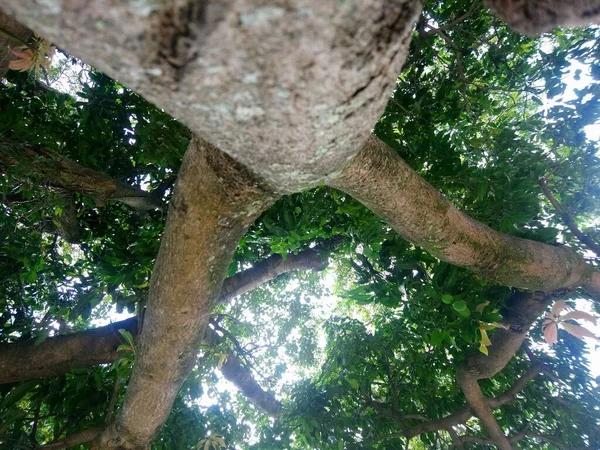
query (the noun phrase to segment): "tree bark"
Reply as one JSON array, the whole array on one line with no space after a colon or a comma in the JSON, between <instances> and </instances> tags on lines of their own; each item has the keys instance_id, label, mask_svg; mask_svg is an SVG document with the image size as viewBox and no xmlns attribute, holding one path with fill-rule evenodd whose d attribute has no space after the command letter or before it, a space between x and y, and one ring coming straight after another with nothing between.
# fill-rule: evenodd
<instances>
[{"instance_id":1,"label":"tree bark","mask_svg":"<svg viewBox=\"0 0 600 450\"><path fill-rule=\"evenodd\" d=\"M1 7L24 24L38 31L68 52L116 79L187 124L192 130L248 167L282 192L294 192L315 185L356 151L356 144L380 117L392 91L408 50L413 25L422 9L422 0L353 0L342 2L314 0L294 0L269 4L257 1L239 0L208 2L191 0L159 1L141 4L114 0L91 0L81 4L72 0L41 2L34 0L4 0Z\"/></svg>"},{"instance_id":2,"label":"tree bark","mask_svg":"<svg viewBox=\"0 0 600 450\"><path fill-rule=\"evenodd\" d=\"M122 202L138 210L161 209L163 204L159 199L155 199L150 193L115 179L105 174L89 168L47 150L14 142L5 138L0 138L0 169L12 166L21 166L21 170L25 170L40 181L62 189L87 195L94 199L97 204L101 205L109 200Z\"/></svg>"},{"instance_id":3,"label":"tree bark","mask_svg":"<svg viewBox=\"0 0 600 450\"><path fill-rule=\"evenodd\" d=\"M244 365L241 362L230 349L227 353L227 358L220 369L223 376L234 384L243 394L249 401L260 409L265 413L273 417L277 417L281 414L283 407L281 403L271 394L263 390L254 378L248 368Z\"/></svg>"},{"instance_id":4,"label":"tree bark","mask_svg":"<svg viewBox=\"0 0 600 450\"><path fill-rule=\"evenodd\" d=\"M220 298L219 303L224 303L228 302L235 297L252 290L269 280L274 278L281 274L296 270L311 270L320 271L326 268L326 262L316 249L308 249L295 254L287 255L285 261L281 255L273 255L257 263L252 267L229 278L224 283Z\"/></svg>"},{"instance_id":5,"label":"tree bark","mask_svg":"<svg viewBox=\"0 0 600 450\"><path fill-rule=\"evenodd\" d=\"M29 41L33 34L28 28L20 24L12 17L5 14L0 9L0 80L6 75L10 61L17 58L10 52L10 48L16 49L22 46Z\"/></svg>"},{"instance_id":6,"label":"tree bark","mask_svg":"<svg viewBox=\"0 0 600 450\"><path fill-rule=\"evenodd\" d=\"M234 250L247 228L277 197L259 179L209 144L198 139L193 139L185 155L170 206L168 218L150 283L148 302L141 334L136 349L136 360L122 408L115 422L108 427L94 444L93 448L112 449L141 449L147 446L167 418L179 389L194 365L200 341L205 332L211 310L218 300L225 275Z\"/></svg>"},{"instance_id":7,"label":"tree bark","mask_svg":"<svg viewBox=\"0 0 600 450\"><path fill-rule=\"evenodd\" d=\"M340 172L329 178L328 184L351 195L386 221L404 238L416 245L422 247L435 256L450 263L465 267L477 273L506 285L528 290L549 292L562 288L582 286L594 295L600 295L600 274L573 250L565 246L553 246L502 234L471 218L457 209L435 189L406 164L396 153L377 138L370 137L357 155L350 160Z\"/></svg>"},{"instance_id":8,"label":"tree bark","mask_svg":"<svg viewBox=\"0 0 600 450\"><path fill-rule=\"evenodd\" d=\"M112 363L117 357L117 347L124 342L117 330L123 329L130 332L137 340L138 322L135 317L105 326L70 334L55 336L38 343L35 339L14 343L0 343L0 384L12 383L35 379L62 375L77 367L91 367L99 364ZM259 285L269 281L284 273L300 270L322 270L324 266L323 259L316 250L309 249L294 255L289 255L283 265L281 256L274 255L258 263L253 267L225 279L219 303L225 303L236 296L250 291ZM203 338L203 343L213 346L216 339L214 331Z\"/></svg>"},{"instance_id":9,"label":"tree bark","mask_svg":"<svg viewBox=\"0 0 600 450\"><path fill-rule=\"evenodd\" d=\"M519 1L509 0L486 0L487 5L503 20L516 31L524 34L535 35L551 30L560 26L567 27L587 26L600 20L600 0L574 0L567 2L560 0L523 0Z\"/></svg>"}]
</instances>

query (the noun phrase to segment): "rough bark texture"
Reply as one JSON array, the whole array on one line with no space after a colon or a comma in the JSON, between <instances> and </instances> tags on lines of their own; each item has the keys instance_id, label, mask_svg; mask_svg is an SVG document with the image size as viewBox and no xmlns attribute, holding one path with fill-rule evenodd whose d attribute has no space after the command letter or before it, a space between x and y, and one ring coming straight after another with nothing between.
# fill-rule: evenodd
<instances>
[{"instance_id":1,"label":"rough bark texture","mask_svg":"<svg viewBox=\"0 0 600 450\"><path fill-rule=\"evenodd\" d=\"M117 347L124 342L118 330L125 329L133 334L137 334L137 320L132 318L109 325L76 333L51 337L37 344L35 340L30 340L17 343L6 343L0 344L0 384L24 381L30 379L58 376L69 372L76 367L89 367L114 361L117 356Z\"/></svg>"},{"instance_id":2,"label":"rough bark texture","mask_svg":"<svg viewBox=\"0 0 600 450\"><path fill-rule=\"evenodd\" d=\"M41 2L33 0L4 0L1 7L23 23L38 31L69 52L123 83L184 122L193 130L282 190L289 192L312 186L355 152L362 134L371 128L383 111L407 53L412 27L422 7L420 0L354 0L342 2L314 0L264 1L260 0L123 2L119 0L94 0L90 1L56 0Z\"/></svg>"},{"instance_id":3,"label":"rough bark texture","mask_svg":"<svg viewBox=\"0 0 600 450\"><path fill-rule=\"evenodd\" d=\"M70 372L75 368L85 368L112 363L118 356L117 347L125 342L118 330L123 329L130 332L136 341L138 337L138 321L135 316L106 326L75 333L48 338L39 345L33 340L12 344L0 344L0 384L16 383L32 379L60 376ZM243 364L232 351L228 351L227 359L220 369L224 377L236 386L250 401L268 415L277 416L282 412L282 405L271 393L265 392L254 379L248 367ZM205 345L215 346L223 339L211 328L206 328L206 333L200 342Z\"/></svg>"},{"instance_id":4,"label":"rough bark texture","mask_svg":"<svg viewBox=\"0 0 600 450\"><path fill-rule=\"evenodd\" d=\"M479 417L489 434L491 439L499 449L510 450L512 445L495 419L492 409L479 387L478 380L492 377L502 370L520 348L526 336L528 331L536 320L551 303L556 299L555 295L518 293L513 295L503 311L504 322L508 324L509 329L498 329L491 337L492 344L488 356L478 352L470 356L457 370L457 380L473 412ZM560 291L555 294L560 296Z\"/></svg>"},{"instance_id":5,"label":"rough bark texture","mask_svg":"<svg viewBox=\"0 0 600 450\"><path fill-rule=\"evenodd\" d=\"M89 367L100 364L113 362L117 356L117 347L124 342L117 330L124 329L130 332L137 340L138 324L137 318L131 318L105 326L70 334L51 337L39 343L34 339L16 343L0 343L0 384L19 382L32 379L63 375L76 367ZM279 255L272 256L250 268L225 279L219 303L225 303L235 296L249 291L266 282L271 280L284 273L299 270L321 270L324 266L322 258L315 250L310 249L289 256L283 265ZM219 336L208 328L203 340L203 344L214 345Z\"/></svg>"},{"instance_id":6,"label":"rough bark texture","mask_svg":"<svg viewBox=\"0 0 600 450\"><path fill-rule=\"evenodd\" d=\"M146 447L168 416L177 392L194 365L200 341L205 332L211 310L218 300L225 275L234 250L247 228L263 210L272 204L276 197L250 172L210 145L198 139L193 139L186 151L176 186L160 248L151 278L147 308L139 341L136 347L136 360L122 408L115 422L108 427L94 444L94 448L142 449Z\"/></svg>"},{"instance_id":7,"label":"rough bark texture","mask_svg":"<svg viewBox=\"0 0 600 450\"><path fill-rule=\"evenodd\" d=\"M23 46L22 42L28 42L32 36L33 33L27 28L19 23L12 17L5 14L0 10L0 28L4 33L0 32L0 80L4 77L8 70L8 65L10 61L17 58L10 52L10 48L16 49ZM13 38L8 35L13 35L16 39Z\"/></svg>"},{"instance_id":8,"label":"rough bark texture","mask_svg":"<svg viewBox=\"0 0 600 450\"><path fill-rule=\"evenodd\" d=\"M44 183L73 192L77 192L92 197L99 205L109 200L122 202L136 209L143 210L162 208L161 199L154 199L150 193L115 179L103 173L83 166L48 150L18 143L0 137L0 171L5 166L17 165L21 166L22 170Z\"/></svg>"},{"instance_id":9,"label":"rough bark texture","mask_svg":"<svg viewBox=\"0 0 600 450\"><path fill-rule=\"evenodd\" d=\"M507 285L523 289L547 292L566 287L582 286L600 296L599 274L574 251L567 246L553 246L502 234L471 218L457 209L434 188L415 172L394 152L377 138L372 137L367 140L358 154L337 174L331 177L328 184L350 194L389 223L395 230L412 243L422 247L440 259L472 270L482 275Z\"/></svg>"},{"instance_id":10,"label":"rough bark texture","mask_svg":"<svg viewBox=\"0 0 600 450\"><path fill-rule=\"evenodd\" d=\"M284 193L314 186L354 154L360 137L375 123L386 103L407 50L413 21L422 9L420 0L352 0L341 2L310 0L259 0L122 2L118 0L3 0L2 8L68 51L120 81L188 124L193 131L207 138ZM96 448L144 449L166 418L175 396L194 361L196 346L204 333L210 311L218 299L225 272L237 242L250 223L275 197L249 172L208 145L195 139L186 153L151 283L148 309L138 347L137 360L120 415L95 443ZM460 213L389 150L372 138L338 176L331 176L331 184L350 193L387 220L408 239L441 258L513 286L534 290L553 290L560 287L581 285L600 294L600 276L570 250L504 236ZM497 11L516 27L532 32L547 24L570 23L597 16L597 11L582 0L560 5L558 1L492 1ZM534 18L532 10L545 13Z\"/></svg>"},{"instance_id":11,"label":"rough bark texture","mask_svg":"<svg viewBox=\"0 0 600 450\"><path fill-rule=\"evenodd\" d=\"M246 366L242 364L233 351L229 350L227 353L227 358L220 369L224 377L230 381L244 394L246 398L268 415L275 417L281 414L283 407L281 403L271 394L263 390L254 378Z\"/></svg>"},{"instance_id":12,"label":"rough bark texture","mask_svg":"<svg viewBox=\"0 0 600 450\"><path fill-rule=\"evenodd\" d=\"M441 419L428 421L411 427L407 433L403 434L410 438L423 433L446 429L458 424L463 424L470 419L474 415L470 405L466 404L451 414ZM486 399L491 408L496 408L511 403L514 399L516 394L522 390L526 384L538 375L542 371L541 367L536 365L532 367L526 372L515 382L511 388L496 398Z\"/></svg>"},{"instance_id":13,"label":"rough bark texture","mask_svg":"<svg viewBox=\"0 0 600 450\"><path fill-rule=\"evenodd\" d=\"M318 271L325 269L326 263L317 250L310 249L294 254L288 255L285 260L279 255L273 255L266 259L257 263L251 268L239 273L234 277L227 279L224 285L221 293L220 302L227 302L237 296L250 291L269 280L274 278L281 274L295 270L310 269Z\"/></svg>"},{"instance_id":14,"label":"rough bark texture","mask_svg":"<svg viewBox=\"0 0 600 450\"><path fill-rule=\"evenodd\" d=\"M502 19L510 25L514 30L524 34L535 35L551 30L559 26L568 27L587 26L600 20L600 0L572 0L567 2L563 0L486 0L486 4Z\"/></svg>"}]
</instances>

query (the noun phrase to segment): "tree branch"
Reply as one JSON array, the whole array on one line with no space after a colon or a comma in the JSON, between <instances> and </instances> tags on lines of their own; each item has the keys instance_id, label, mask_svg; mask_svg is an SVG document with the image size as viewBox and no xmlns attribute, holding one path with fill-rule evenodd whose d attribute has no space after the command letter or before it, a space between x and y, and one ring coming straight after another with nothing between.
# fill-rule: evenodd
<instances>
[{"instance_id":1,"label":"tree branch","mask_svg":"<svg viewBox=\"0 0 600 450\"><path fill-rule=\"evenodd\" d=\"M564 210L560 204L553 195L547 183L547 177L542 177L539 182L542 191L553 207L558 215L560 216L574 236L596 254L596 255L600 257L600 246L578 228L571 214Z\"/></svg>"},{"instance_id":2,"label":"tree branch","mask_svg":"<svg viewBox=\"0 0 600 450\"><path fill-rule=\"evenodd\" d=\"M450 263L464 267L503 284L527 290L548 292L561 288L582 286L592 294L600 296L600 274L572 249L564 246L554 246L502 234L471 218L457 209L434 188L408 166L396 153L375 137L367 140L358 154L349 161L341 171L330 178L327 184L350 194L389 223L395 230L412 243L425 249L435 256Z\"/></svg>"},{"instance_id":3,"label":"tree branch","mask_svg":"<svg viewBox=\"0 0 600 450\"><path fill-rule=\"evenodd\" d=\"M600 0L564 2L560 0L547 0L542 4L537 0L512 1L500 0L485 0L488 6L515 31L529 35L537 35L543 32L559 27L585 27L600 20Z\"/></svg>"},{"instance_id":4,"label":"tree branch","mask_svg":"<svg viewBox=\"0 0 600 450\"><path fill-rule=\"evenodd\" d=\"M5 138L0 138L0 168L17 165L22 165L37 178L43 182L73 192L77 192L92 197L99 205L109 200L119 201L139 210L162 209L162 203L153 198L150 193L116 180L105 174L86 167L47 150L14 142Z\"/></svg>"},{"instance_id":5,"label":"tree branch","mask_svg":"<svg viewBox=\"0 0 600 450\"><path fill-rule=\"evenodd\" d=\"M485 426L492 440L499 449L506 450L512 449L511 444L494 417L491 402L485 398L478 383L478 380L489 378L500 372L513 357L521 346L530 328L543 311L564 292L560 291L550 295L545 295L541 293L516 293L510 298L502 312L505 322L509 324L509 329L498 329L492 334L489 355L484 355L478 352L470 356L457 370L457 380L469 405ZM522 379L506 392L507 398L511 398L524 387L527 380ZM540 371L541 366L537 365L532 369L536 374Z\"/></svg>"},{"instance_id":6,"label":"tree branch","mask_svg":"<svg viewBox=\"0 0 600 450\"><path fill-rule=\"evenodd\" d=\"M431 36L450 29L453 28L463 22L474 14L478 8L481 4L481 0L475 0L471 5L468 11L454 20L445 25L436 28L430 27L431 29L423 34L425 36Z\"/></svg>"},{"instance_id":7,"label":"tree branch","mask_svg":"<svg viewBox=\"0 0 600 450\"><path fill-rule=\"evenodd\" d=\"M432 420L411 427L405 434L406 436L413 437L426 432L430 432L438 430L448 430L450 427L467 422L474 415L470 406L466 404L452 413L440 419ZM495 398L487 399L488 404L492 408L496 408L511 403L514 399L516 394L523 389L525 385L542 371L541 366L534 366L529 369L514 382L510 389L509 389L499 396Z\"/></svg>"},{"instance_id":8,"label":"tree branch","mask_svg":"<svg viewBox=\"0 0 600 450\"><path fill-rule=\"evenodd\" d=\"M102 428L90 428L78 433L70 435L63 439L60 439L44 445L40 445L36 447L36 449L43 450L61 450L72 447L89 442L93 440L102 432Z\"/></svg>"}]
</instances>

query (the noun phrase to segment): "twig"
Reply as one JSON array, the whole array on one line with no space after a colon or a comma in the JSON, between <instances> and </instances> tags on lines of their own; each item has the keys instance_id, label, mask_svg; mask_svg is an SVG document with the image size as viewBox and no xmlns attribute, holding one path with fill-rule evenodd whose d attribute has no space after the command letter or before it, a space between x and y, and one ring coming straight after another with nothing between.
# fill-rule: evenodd
<instances>
[{"instance_id":1,"label":"twig","mask_svg":"<svg viewBox=\"0 0 600 450\"><path fill-rule=\"evenodd\" d=\"M433 29L429 31L424 33L425 36L430 36L440 32L440 31L444 31L454 27L464 21L472 15L473 15L477 8L480 4L480 0L475 0L467 12L461 16L447 24L437 28L433 28Z\"/></svg>"},{"instance_id":2,"label":"twig","mask_svg":"<svg viewBox=\"0 0 600 450\"><path fill-rule=\"evenodd\" d=\"M120 384L120 380L118 376L117 376L114 384L113 391L110 402L107 412L105 420L105 424L109 424L112 420L117 398L119 393Z\"/></svg>"},{"instance_id":3,"label":"twig","mask_svg":"<svg viewBox=\"0 0 600 450\"><path fill-rule=\"evenodd\" d=\"M439 29L435 29L437 34L452 48L456 56L456 63L457 71L462 82L461 87L461 91L463 98L465 102L465 106L469 109L469 105L467 97L467 87L468 81L467 81L462 62L462 58L460 53L460 49L450 38L445 32Z\"/></svg>"},{"instance_id":4,"label":"twig","mask_svg":"<svg viewBox=\"0 0 600 450\"><path fill-rule=\"evenodd\" d=\"M89 442L95 439L104 429L99 427L97 428L91 428L83 431L52 442L48 444L37 446L36 449L43 450L60 450L71 447L81 444Z\"/></svg>"},{"instance_id":5,"label":"twig","mask_svg":"<svg viewBox=\"0 0 600 450\"><path fill-rule=\"evenodd\" d=\"M552 205L558 215L559 214L569 229L578 239L598 256L600 256L600 246L596 243L587 235L582 232L577 226L571 214L564 210L560 204L553 195L547 183L547 177L543 177L539 180L539 184L544 194Z\"/></svg>"}]
</instances>

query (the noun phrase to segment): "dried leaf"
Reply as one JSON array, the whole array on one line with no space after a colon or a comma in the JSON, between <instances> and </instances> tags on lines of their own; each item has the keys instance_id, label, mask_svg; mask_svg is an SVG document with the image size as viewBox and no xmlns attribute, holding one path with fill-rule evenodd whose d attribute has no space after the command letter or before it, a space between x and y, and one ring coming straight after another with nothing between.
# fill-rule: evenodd
<instances>
[{"instance_id":1,"label":"dried leaf","mask_svg":"<svg viewBox=\"0 0 600 450\"><path fill-rule=\"evenodd\" d=\"M25 71L29 70L33 67L34 63L34 54L32 50L25 47L20 47L19 50L14 50L9 48L12 54L16 56L18 59L9 61L9 69L14 70L21 71Z\"/></svg>"},{"instance_id":2,"label":"dried leaf","mask_svg":"<svg viewBox=\"0 0 600 450\"><path fill-rule=\"evenodd\" d=\"M485 301L487 302L480 303L480 304L476 306L475 311L476 309L476 312L482 313L486 306L489 305L490 301Z\"/></svg>"},{"instance_id":3,"label":"dried leaf","mask_svg":"<svg viewBox=\"0 0 600 450\"><path fill-rule=\"evenodd\" d=\"M583 327L574 324L568 323L562 323L562 325L566 331L577 338L582 339L586 337L594 339L598 338L589 330Z\"/></svg>"},{"instance_id":4,"label":"dried leaf","mask_svg":"<svg viewBox=\"0 0 600 450\"><path fill-rule=\"evenodd\" d=\"M492 345L492 344L487 334L486 330L482 327L480 325L479 331L480 329L481 337L481 341L482 345L487 346L485 347Z\"/></svg>"},{"instance_id":5,"label":"dried leaf","mask_svg":"<svg viewBox=\"0 0 600 450\"><path fill-rule=\"evenodd\" d=\"M225 447L226 446L225 442L223 438L219 436L215 436L211 439L221 447Z\"/></svg>"}]
</instances>

